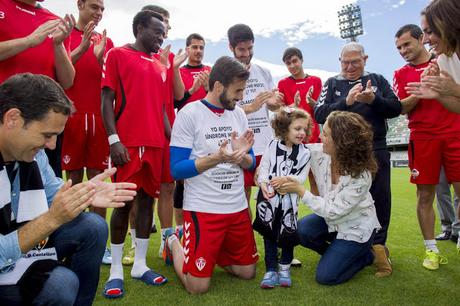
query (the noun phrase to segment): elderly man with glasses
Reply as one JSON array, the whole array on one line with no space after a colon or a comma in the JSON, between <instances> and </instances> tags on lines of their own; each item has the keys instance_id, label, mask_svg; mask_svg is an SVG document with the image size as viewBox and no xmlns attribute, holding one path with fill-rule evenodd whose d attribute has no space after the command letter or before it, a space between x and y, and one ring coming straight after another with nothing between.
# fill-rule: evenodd
<instances>
[{"instance_id":1,"label":"elderly man with glasses","mask_svg":"<svg viewBox=\"0 0 460 306\"><path fill-rule=\"evenodd\" d=\"M390 168L390 155L387 149L386 140L387 124L386 119L396 117L401 114L401 103L384 77L380 74L366 72L364 68L368 57L365 53L362 45L352 41L343 47L340 55L341 71L339 75L329 78L324 85L320 98L315 108L315 118L318 123L323 124L330 113L337 110L354 112L360 114L372 125L374 134L373 143L373 150L378 163L378 171L375 176L370 191L373 198L378 218L382 228L375 235L373 249L375 257L374 264L376 268L376 277L382 277L389 276L392 272L391 264L388 258L389 252L386 243L391 211Z\"/></svg>"}]
</instances>

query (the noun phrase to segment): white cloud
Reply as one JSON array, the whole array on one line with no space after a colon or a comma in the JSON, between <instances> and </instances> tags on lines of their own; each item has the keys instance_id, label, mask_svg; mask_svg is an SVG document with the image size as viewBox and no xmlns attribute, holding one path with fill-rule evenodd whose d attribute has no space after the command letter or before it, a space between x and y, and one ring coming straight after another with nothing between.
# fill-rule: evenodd
<instances>
[{"instance_id":1,"label":"white cloud","mask_svg":"<svg viewBox=\"0 0 460 306\"><path fill-rule=\"evenodd\" d=\"M169 39L183 39L193 32L198 32L211 41L218 41L226 38L226 30L235 23L247 23L257 35L271 36L275 33L281 33L290 44L305 39L314 34L325 34L339 36L337 11L344 5L358 1L356 0L299 1L284 2L280 1L241 0L223 1L199 0L192 1L168 0L153 1L137 0L124 1L118 0L105 0L106 11L99 28L106 28L110 36L117 45L132 41L133 37L131 27L132 19L137 11L145 4L159 4L170 11L172 28ZM57 14L62 15L67 12L71 12L78 16L76 1L57 1L47 0L44 5Z\"/></svg>"}]
</instances>

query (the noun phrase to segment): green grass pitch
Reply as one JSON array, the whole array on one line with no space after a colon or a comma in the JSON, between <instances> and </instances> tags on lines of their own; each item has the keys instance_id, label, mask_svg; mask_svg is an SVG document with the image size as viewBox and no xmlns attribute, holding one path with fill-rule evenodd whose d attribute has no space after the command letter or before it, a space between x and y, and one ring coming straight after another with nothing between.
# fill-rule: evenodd
<instances>
[{"instance_id":1,"label":"green grass pitch","mask_svg":"<svg viewBox=\"0 0 460 306\"><path fill-rule=\"evenodd\" d=\"M257 275L254 280L243 281L229 275L219 268L215 269L210 290L207 294L200 296L193 296L186 293L171 267L166 267L158 255L159 233L151 235L151 244L148 255L148 266L168 277L169 282L161 287L148 287L141 282L130 279L130 267L125 267L125 296L117 300L106 300L101 293L109 272L109 266L102 266L98 291L94 305L437 305L458 305L460 278L460 255L457 255L455 243L448 241L438 242L441 253L448 258L449 263L440 267L438 271L426 271L421 265L424 253L423 239L421 235L416 216L415 186L409 183L409 170L406 168L392 169L392 213L388 243L394 270L393 275L384 279L375 279L373 266L366 268L355 276L352 280L344 284L332 287L320 285L315 282L315 268L320 257L315 253L302 247L295 248L295 257L302 261L302 268L291 268L293 283L292 288L276 288L272 290L263 290L259 288L259 283L264 273L263 248L261 237L256 233L256 240L261 257L257 266ZM309 211L302 203L299 216L307 215ZM130 243L129 237L125 242L129 249ZM437 219L436 234L440 231Z\"/></svg>"}]
</instances>

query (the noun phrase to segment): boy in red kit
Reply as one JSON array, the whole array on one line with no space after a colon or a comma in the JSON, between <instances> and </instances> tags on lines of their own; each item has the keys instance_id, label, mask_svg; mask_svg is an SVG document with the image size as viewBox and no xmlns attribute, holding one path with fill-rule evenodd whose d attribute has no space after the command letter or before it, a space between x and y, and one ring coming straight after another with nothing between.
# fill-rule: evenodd
<instances>
[{"instance_id":1,"label":"boy in red kit","mask_svg":"<svg viewBox=\"0 0 460 306\"><path fill-rule=\"evenodd\" d=\"M314 118L314 107L321 92L322 83L320 78L315 76L309 75L304 72L303 66L303 56L301 51L297 48L292 47L285 50L282 59L291 75L279 81L278 86L279 92L283 93L285 106L295 104L309 113L313 120L313 126L312 133L308 142L313 143L320 142L319 139L320 130L318 125Z\"/></svg>"},{"instance_id":2,"label":"boy in red kit","mask_svg":"<svg viewBox=\"0 0 460 306\"><path fill-rule=\"evenodd\" d=\"M77 0L79 15L77 23L71 34L70 39L71 58L75 68L76 73L73 86L65 92L75 105L76 111L68 120L64 131L65 135L63 142L61 158L62 169L67 172L67 177L75 183L82 183L85 167L87 179L91 179L108 167L109 147L101 116L101 83L103 58L107 51L113 48L113 43L106 35L105 29L102 34L93 31L102 18L104 7L104 0ZM90 208L90 210L97 213L105 219L106 215L106 209ZM110 253L107 248L103 260L103 264L110 264L111 260Z\"/></svg>"}]
</instances>

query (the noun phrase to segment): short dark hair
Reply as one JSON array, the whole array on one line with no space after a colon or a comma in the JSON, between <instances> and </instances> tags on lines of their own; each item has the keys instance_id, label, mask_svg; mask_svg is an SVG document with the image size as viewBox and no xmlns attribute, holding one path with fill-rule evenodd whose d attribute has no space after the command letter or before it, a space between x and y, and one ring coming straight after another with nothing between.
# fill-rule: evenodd
<instances>
[{"instance_id":1,"label":"short dark hair","mask_svg":"<svg viewBox=\"0 0 460 306\"><path fill-rule=\"evenodd\" d=\"M133 26L132 24L133 29L133 33L136 38L137 36L137 26L140 25L145 28L146 27L148 27L151 21L151 18L155 18L158 19L163 22L163 18L161 15L150 10L142 10L136 14L133 20Z\"/></svg>"},{"instance_id":2,"label":"short dark hair","mask_svg":"<svg viewBox=\"0 0 460 306\"><path fill-rule=\"evenodd\" d=\"M204 37L197 33L193 33L189 35L186 39L186 45L187 47L190 46L191 43L193 39L200 40L204 42L205 42Z\"/></svg>"},{"instance_id":3,"label":"short dark hair","mask_svg":"<svg viewBox=\"0 0 460 306\"><path fill-rule=\"evenodd\" d=\"M301 60L303 60L303 56L301 50L297 48L293 47L290 47L285 50L282 57L282 61L285 62L291 58L292 56L296 56Z\"/></svg>"},{"instance_id":4,"label":"short dark hair","mask_svg":"<svg viewBox=\"0 0 460 306\"><path fill-rule=\"evenodd\" d=\"M160 6L156 5L146 5L140 10L144 11L145 10L149 10L161 15L165 16L169 18L170 16L169 11Z\"/></svg>"},{"instance_id":5,"label":"short dark hair","mask_svg":"<svg viewBox=\"0 0 460 306\"><path fill-rule=\"evenodd\" d=\"M218 81L225 87L227 87L236 80L242 80L246 81L249 77L249 71L237 60L231 57L227 56L223 56L218 59L215 63L210 73L209 80L209 90L212 91L214 87L216 81Z\"/></svg>"},{"instance_id":6,"label":"short dark hair","mask_svg":"<svg viewBox=\"0 0 460 306\"><path fill-rule=\"evenodd\" d=\"M407 24L403 26L396 32L395 37L395 38L399 38L400 37L407 32L410 32L410 35L414 38L418 40L419 38L423 36L423 33L420 27L414 24Z\"/></svg>"},{"instance_id":7,"label":"short dark hair","mask_svg":"<svg viewBox=\"0 0 460 306\"><path fill-rule=\"evenodd\" d=\"M238 43L246 41L250 41L254 42L254 36L253 32L250 27L244 24L237 24L229 28L227 33L229 42L232 47L236 47Z\"/></svg>"},{"instance_id":8,"label":"short dark hair","mask_svg":"<svg viewBox=\"0 0 460 306\"><path fill-rule=\"evenodd\" d=\"M41 121L51 111L68 116L74 111L73 104L65 94L61 86L54 80L44 75L37 75L29 73L17 74L4 81L0 86L0 122L3 122L3 117L6 112L13 108L19 109L26 125L32 121Z\"/></svg>"}]
</instances>

